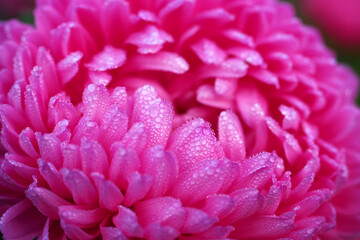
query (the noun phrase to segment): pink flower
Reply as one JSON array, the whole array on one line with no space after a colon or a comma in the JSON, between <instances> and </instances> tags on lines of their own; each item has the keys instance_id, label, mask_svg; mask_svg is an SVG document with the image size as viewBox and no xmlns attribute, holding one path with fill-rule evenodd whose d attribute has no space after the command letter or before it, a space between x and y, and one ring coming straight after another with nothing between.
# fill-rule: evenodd
<instances>
[{"instance_id":1,"label":"pink flower","mask_svg":"<svg viewBox=\"0 0 360 240\"><path fill-rule=\"evenodd\" d=\"M357 93L357 77L347 68L338 64L315 30L304 26L294 16L292 6L272 0L152 1L96 0L38 0L35 12L36 26L32 27L13 21L0 24L0 92L3 153L0 175L1 212L5 212L0 223L6 239L31 239L41 232L42 239L66 236L73 239L90 239L100 235L104 238L144 237L150 239L171 239L179 236L183 239L272 239L280 237L294 239L354 239L360 235L360 139L359 110L353 102ZM208 124L198 116L217 126L218 141ZM140 87L150 83L159 94L159 98L152 87ZM174 117L168 100L174 107Z\"/></svg>"},{"instance_id":2,"label":"pink flower","mask_svg":"<svg viewBox=\"0 0 360 240\"><path fill-rule=\"evenodd\" d=\"M15 205L6 211L0 221L0 228L6 239L31 239L40 234L40 239L62 239L66 236L72 239L93 239L100 236L104 239L125 239L133 237L151 239L222 239L229 237L239 239L258 239L284 237L294 239L309 239L334 227L335 221L334 209L328 201L332 193L326 188L309 190L314 179L313 170L319 167L319 160L311 150L304 154L304 161L308 160L305 167L292 176L290 171L285 170L284 161L274 153L263 152L247 159L244 140L244 132L236 115L230 111L220 113L218 128L219 142L208 123L198 117L187 122L170 134L172 126L173 110L169 102L159 98L154 88L147 85L135 91L134 96L129 96L123 87L117 87L110 92L102 85L90 84L85 90L80 104L75 107L63 91L49 99L48 121L38 121L38 112L28 112L27 119L12 125L13 133L18 131L16 149L6 154L1 165L2 198ZM43 75L39 69L34 69L30 77L34 80L27 87L40 95L33 94L35 101L27 103L29 109L36 109L47 89L41 84ZM54 129L49 133L36 132L36 128ZM2 110L15 112L10 105L3 105ZM12 118L9 112L3 118Z\"/></svg>"},{"instance_id":3,"label":"pink flower","mask_svg":"<svg viewBox=\"0 0 360 240\"><path fill-rule=\"evenodd\" d=\"M343 48L352 47L360 47L360 20L359 16L360 2L356 0L348 0L344 1L334 0L305 0L307 1L302 1L302 5L306 14L328 34L331 38L340 43Z\"/></svg>"}]
</instances>

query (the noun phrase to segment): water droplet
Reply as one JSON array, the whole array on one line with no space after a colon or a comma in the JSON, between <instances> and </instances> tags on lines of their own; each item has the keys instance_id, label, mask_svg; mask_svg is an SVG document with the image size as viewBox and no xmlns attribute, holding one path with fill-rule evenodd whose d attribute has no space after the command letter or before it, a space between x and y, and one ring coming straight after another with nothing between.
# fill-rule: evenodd
<instances>
[{"instance_id":1,"label":"water droplet","mask_svg":"<svg viewBox=\"0 0 360 240\"><path fill-rule=\"evenodd\" d=\"M88 87L89 92L94 92L96 88L97 87L93 84L90 84Z\"/></svg>"}]
</instances>

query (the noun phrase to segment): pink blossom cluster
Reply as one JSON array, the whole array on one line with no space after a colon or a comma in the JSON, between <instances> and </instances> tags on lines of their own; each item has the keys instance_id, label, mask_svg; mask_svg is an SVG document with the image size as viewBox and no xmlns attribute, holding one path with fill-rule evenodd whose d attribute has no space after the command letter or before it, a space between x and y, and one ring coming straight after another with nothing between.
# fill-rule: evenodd
<instances>
[{"instance_id":1,"label":"pink blossom cluster","mask_svg":"<svg viewBox=\"0 0 360 240\"><path fill-rule=\"evenodd\" d=\"M360 112L354 103L359 80L348 68L336 62L334 55L324 45L317 31L302 24L294 15L292 6L272 0L38 0L35 12L35 27L12 20L0 24L0 115L2 124L0 170L0 229L6 239L87 239L330 239L355 239L360 237Z\"/></svg>"}]
</instances>

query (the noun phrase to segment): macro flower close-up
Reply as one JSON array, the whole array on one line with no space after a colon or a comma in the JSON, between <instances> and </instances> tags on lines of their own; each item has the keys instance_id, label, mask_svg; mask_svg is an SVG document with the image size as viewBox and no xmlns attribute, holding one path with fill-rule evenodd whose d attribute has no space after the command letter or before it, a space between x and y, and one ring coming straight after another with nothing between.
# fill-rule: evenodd
<instances>
[{"instance_id":1,"label":"macro flower close-up","mask_svg":"<svg viewBox=\"0 0 360 240\"><path fill-rule=\"evenodd\" d=\"M317 29L302 23L291 4L275 0L37 0L33 11L34 24L26 23L13 19L0 21L0 116L1 120L0 169L0 230L5 240L100 239L200 240L238 239L335 240L360 238L360 111L356 103L359 79L351 68L337 61L336 54L327 47Z\"/></svg>"}]
</instances>

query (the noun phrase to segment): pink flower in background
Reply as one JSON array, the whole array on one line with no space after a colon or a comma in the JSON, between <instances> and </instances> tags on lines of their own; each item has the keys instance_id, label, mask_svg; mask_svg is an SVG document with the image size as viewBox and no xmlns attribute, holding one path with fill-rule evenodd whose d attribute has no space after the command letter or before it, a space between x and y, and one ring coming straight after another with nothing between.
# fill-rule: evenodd
<instances>
[{"instance_id":1,"label":"pink flower in background","mask_svg":"<svg viewBox=\"0 0 360 240\"><path fill-rule=\"evenodd\" d=\"M360 2L357 0L346 0L342 1L338 0L304 0L306 1L301 1L301 3L305 13L328 34L334 40L341 44L341 46L346 48L351 47L360 47L360 20L359 16L360 6Z\"/></svg>"},{"instance_id":2,"label":"pink flower in background","mask_svg":"<svg viewBox=\"0 0 360 240\"><path fill-rule=\"evenodd\" d=\"M335 57L324 45L317 31L304 25L296 18L290 5L272 0L147 1L101 0L38 0L35 12L35 27L12 21L0 24L0 114L2 121L1 141L4 148L0 174L1 212L5 212L0 223L5 239L31 239L41 233L41 239L54 238L91 239L101 235L104 239L134 237L150 239L173 239L179 236L183 239L271 239L278 238L303 239L355 239L360 236L360 139L359 110L354 103L357 92L357 77L347 68L337 63ZM211 129L218 133L217 140Z\"/></svg>"}]
</instances>

